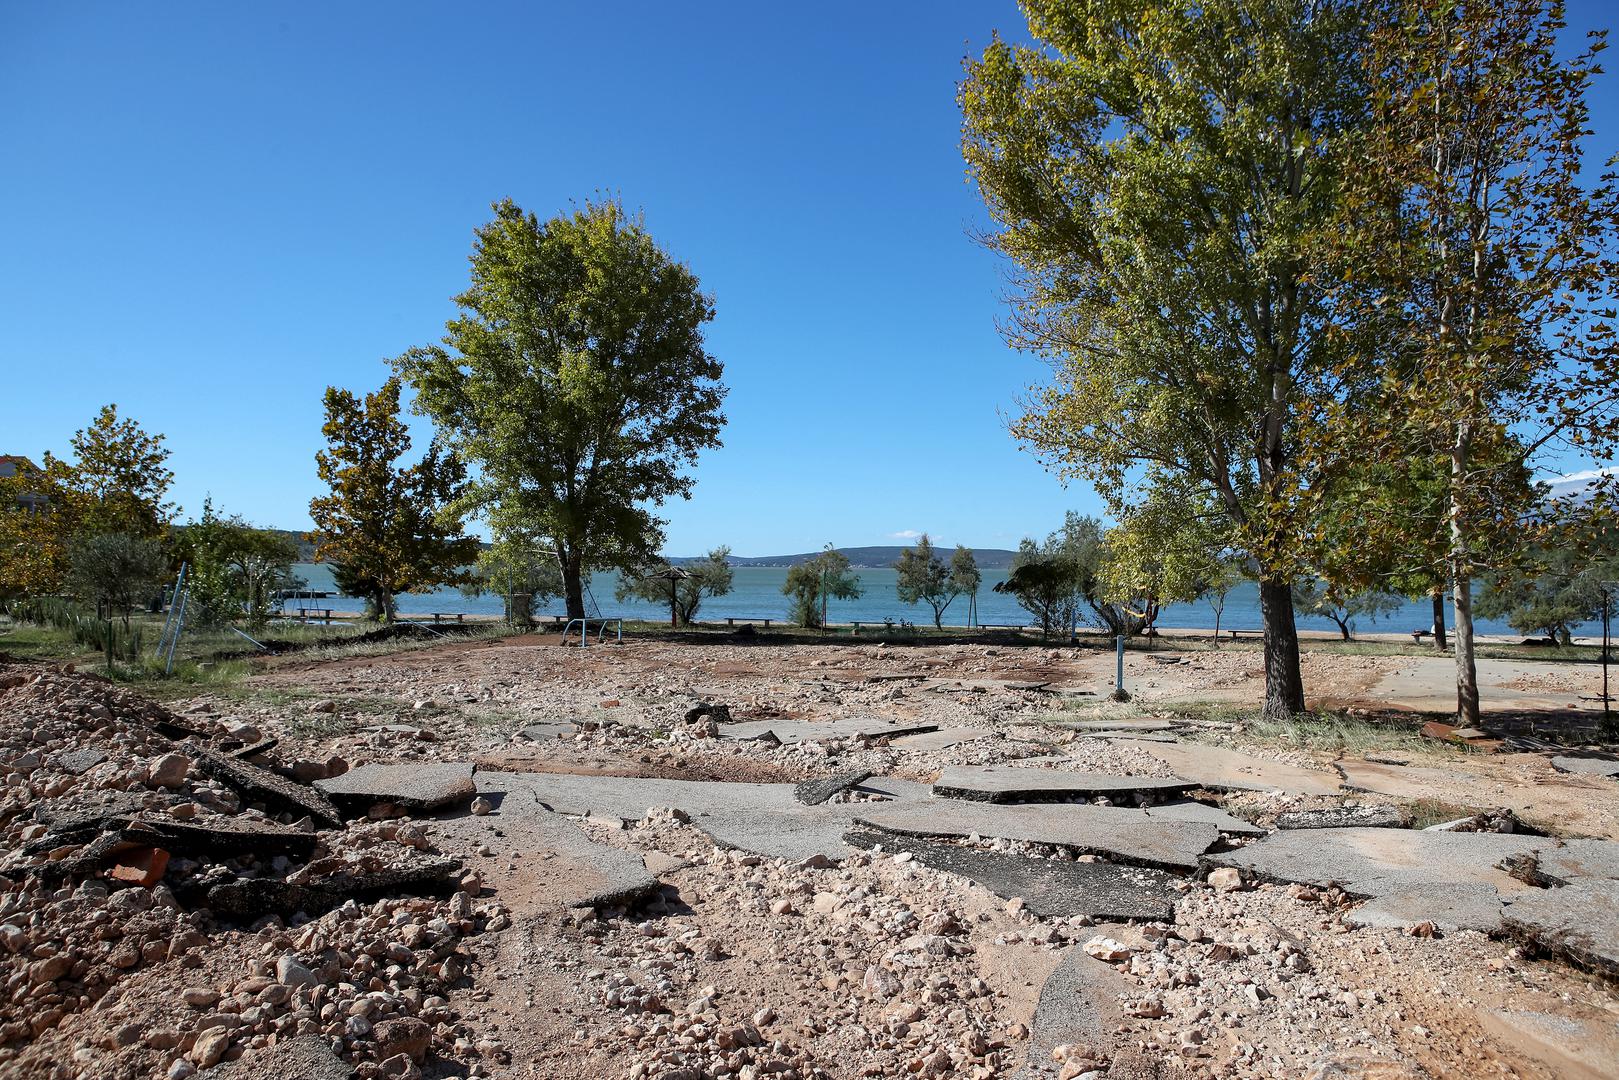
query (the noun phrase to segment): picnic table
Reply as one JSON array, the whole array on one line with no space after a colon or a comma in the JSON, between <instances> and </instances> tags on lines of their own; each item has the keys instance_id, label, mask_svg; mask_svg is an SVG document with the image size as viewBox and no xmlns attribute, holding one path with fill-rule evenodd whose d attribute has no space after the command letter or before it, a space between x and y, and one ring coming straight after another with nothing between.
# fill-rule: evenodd
<instances>
[{"instance_id":1,"label":"picnic table","mask_svg":"<svg viewBox=\"0 0 1619 1080\"><path fill-rule=\"evenodd\" d=\"M1264 630L1233 629L1226 631L1234 640L1241 636L1254 636L1263 637Z\"/></svg>"},{"instance_id":2,"label":"picnic table","mask_svg":"<svg viewBox=\"0 0 1619 1080\"><path fill-rule=\"evenodd\" d=\"M318 608L300 607L295 610L299 619L306 622L317 617L326 622L331 622L335 610L331 608Z\"/></svg>"}]
</instances>

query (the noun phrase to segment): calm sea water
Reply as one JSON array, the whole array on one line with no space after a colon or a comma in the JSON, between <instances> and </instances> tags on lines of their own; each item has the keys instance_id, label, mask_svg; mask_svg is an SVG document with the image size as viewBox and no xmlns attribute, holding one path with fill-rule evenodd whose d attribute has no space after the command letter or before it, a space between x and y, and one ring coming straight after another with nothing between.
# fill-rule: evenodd
<instances>
[{"instance_id":1,"label":"calm sea water","mask_svg":"<svg viewBox=\"0 0 1619 1080\"><path fill-rule=\"evenodd\" d=\"M787 619L790 600L780 592L787 572L783 567L736 567L731 594L705 600L697 615L699 621L737 617ZM895 592L896 572L890 568L858 569L864 592L858 600L829 602L828 617L831 622L906 620L925 625L931 623L931 608L900 603ZM400 596L399 609L404 613L459 612L500 615L503 609L500 596L465 597L456 589L444 589L428 594ZM1011 597L993 592L993 586L1005 579L1005 571L985 571L977 603L978 624L1027 624L1030 618ZM632 599L622 602L615 600L616 573L595 574L590 588L603 615L655 620L668 618L667 608ZM1222 629L1258 629L1262 626L1256 585L1244 581L1228 596L1221 621ZM1404 608L1377 620L1358 619L1359 631L1401 633L1431 624L1431 607L1427 602L1407 604ZM1167 606L1160 615L1159 626L1167 628L1213 628L1214 611L1204 602ZM312 590L336 591L326 565L304 563L294 567ZM944 614L945 625L966 626L968 607L965 598L958 598ZM1512 636L1516 633L1505 624L1479 619L1476 626L1479 634ZM1331 620L1301 614L1297 620L1301 629L1336 631ZM357 600L335 596L318 604L341 611L359 611L363 605ZM1600 636L1600 624L1589 624L1575 631L1579 635ZM554 599L539 609L545 613L562 613L561 599Z\"/></svg>"}]
</instances>

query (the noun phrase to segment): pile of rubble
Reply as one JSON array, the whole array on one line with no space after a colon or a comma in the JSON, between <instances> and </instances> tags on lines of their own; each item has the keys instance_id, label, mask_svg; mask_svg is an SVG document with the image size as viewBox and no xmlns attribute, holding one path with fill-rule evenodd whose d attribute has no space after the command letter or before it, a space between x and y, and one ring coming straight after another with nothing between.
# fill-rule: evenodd
<instances>
[{"instance_id":1,"label":"pile of rubble","mask_svg":"<svg viewBox=\"0 0 1619 1080\"><path fill-rule=\"evenodd\" d=\"M503 913L498 906L477 903L481 882L458 861L432 853L421 827L396 815L401 809L342 794L343 761L320 762L321 790L270 756L276 744L248 726L174 714L109 682L71 669L0 662L0 832L0 1070L41 1077L166 1076L174 1080L294 1036L314 1036L365 1076L412 1076L429 1046L476 1061L480 1052L458 1027L445 995L467 976L466 938ZM174 987L187 1007L164 1023L149 1022L151 985ZM221 954L252 957L245 971L215 973L214 984L190 982ZM140 1008L124 987L141 979Z\"/></svg>"}]
</instances>

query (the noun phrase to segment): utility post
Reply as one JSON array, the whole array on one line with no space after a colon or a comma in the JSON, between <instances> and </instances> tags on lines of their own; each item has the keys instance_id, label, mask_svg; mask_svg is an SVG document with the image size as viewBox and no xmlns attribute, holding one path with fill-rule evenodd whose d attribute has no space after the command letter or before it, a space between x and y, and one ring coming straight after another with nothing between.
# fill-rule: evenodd
<instances>
[{"instance_id":1,"label":"utility post","mask_svg":"<svg viewBox=\"0 0 1619 1080\"><path fill-rule=\"evenodd\" d=\"M1598 584L1602 607L1603 639L1601 660L1603 671L1603 708L1605 720L1612 712L1612 699L1610 691L1609 672L1610 656L1612 640L1611 633L1611 612L1615 591L1619 589L1619 581L1603 581Z\"/></svg>"},{"instance_id":2,"label":"utility post","mask_svg":"<svg viewBox=\"0 0 1619 1080\"><path fill-rule=\"evenodd\" d=\"M1124 687L1124 658L1126 638L1123 634L1116 636L1116 680L1115 689L1110 699L1119 702L1129 701L1130 697Z\"/></svg>"}]
</instances>

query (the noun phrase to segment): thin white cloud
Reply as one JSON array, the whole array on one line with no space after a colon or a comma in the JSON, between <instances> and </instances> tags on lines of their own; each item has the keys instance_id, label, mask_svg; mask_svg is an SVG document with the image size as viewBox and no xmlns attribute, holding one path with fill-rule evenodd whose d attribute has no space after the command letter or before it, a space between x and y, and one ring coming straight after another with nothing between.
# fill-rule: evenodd
<instances>
[{"instance_id":1,"label":"thin white cloud","mask_svg":"<svg viewBox=\"0 0 1619 1080\"><path fill-rule=\"evenodd\" d=\"M902 530L888 534L888 538L899 540L915 540L923 534L917 530Z\"/></svg>"}]
</instances>

